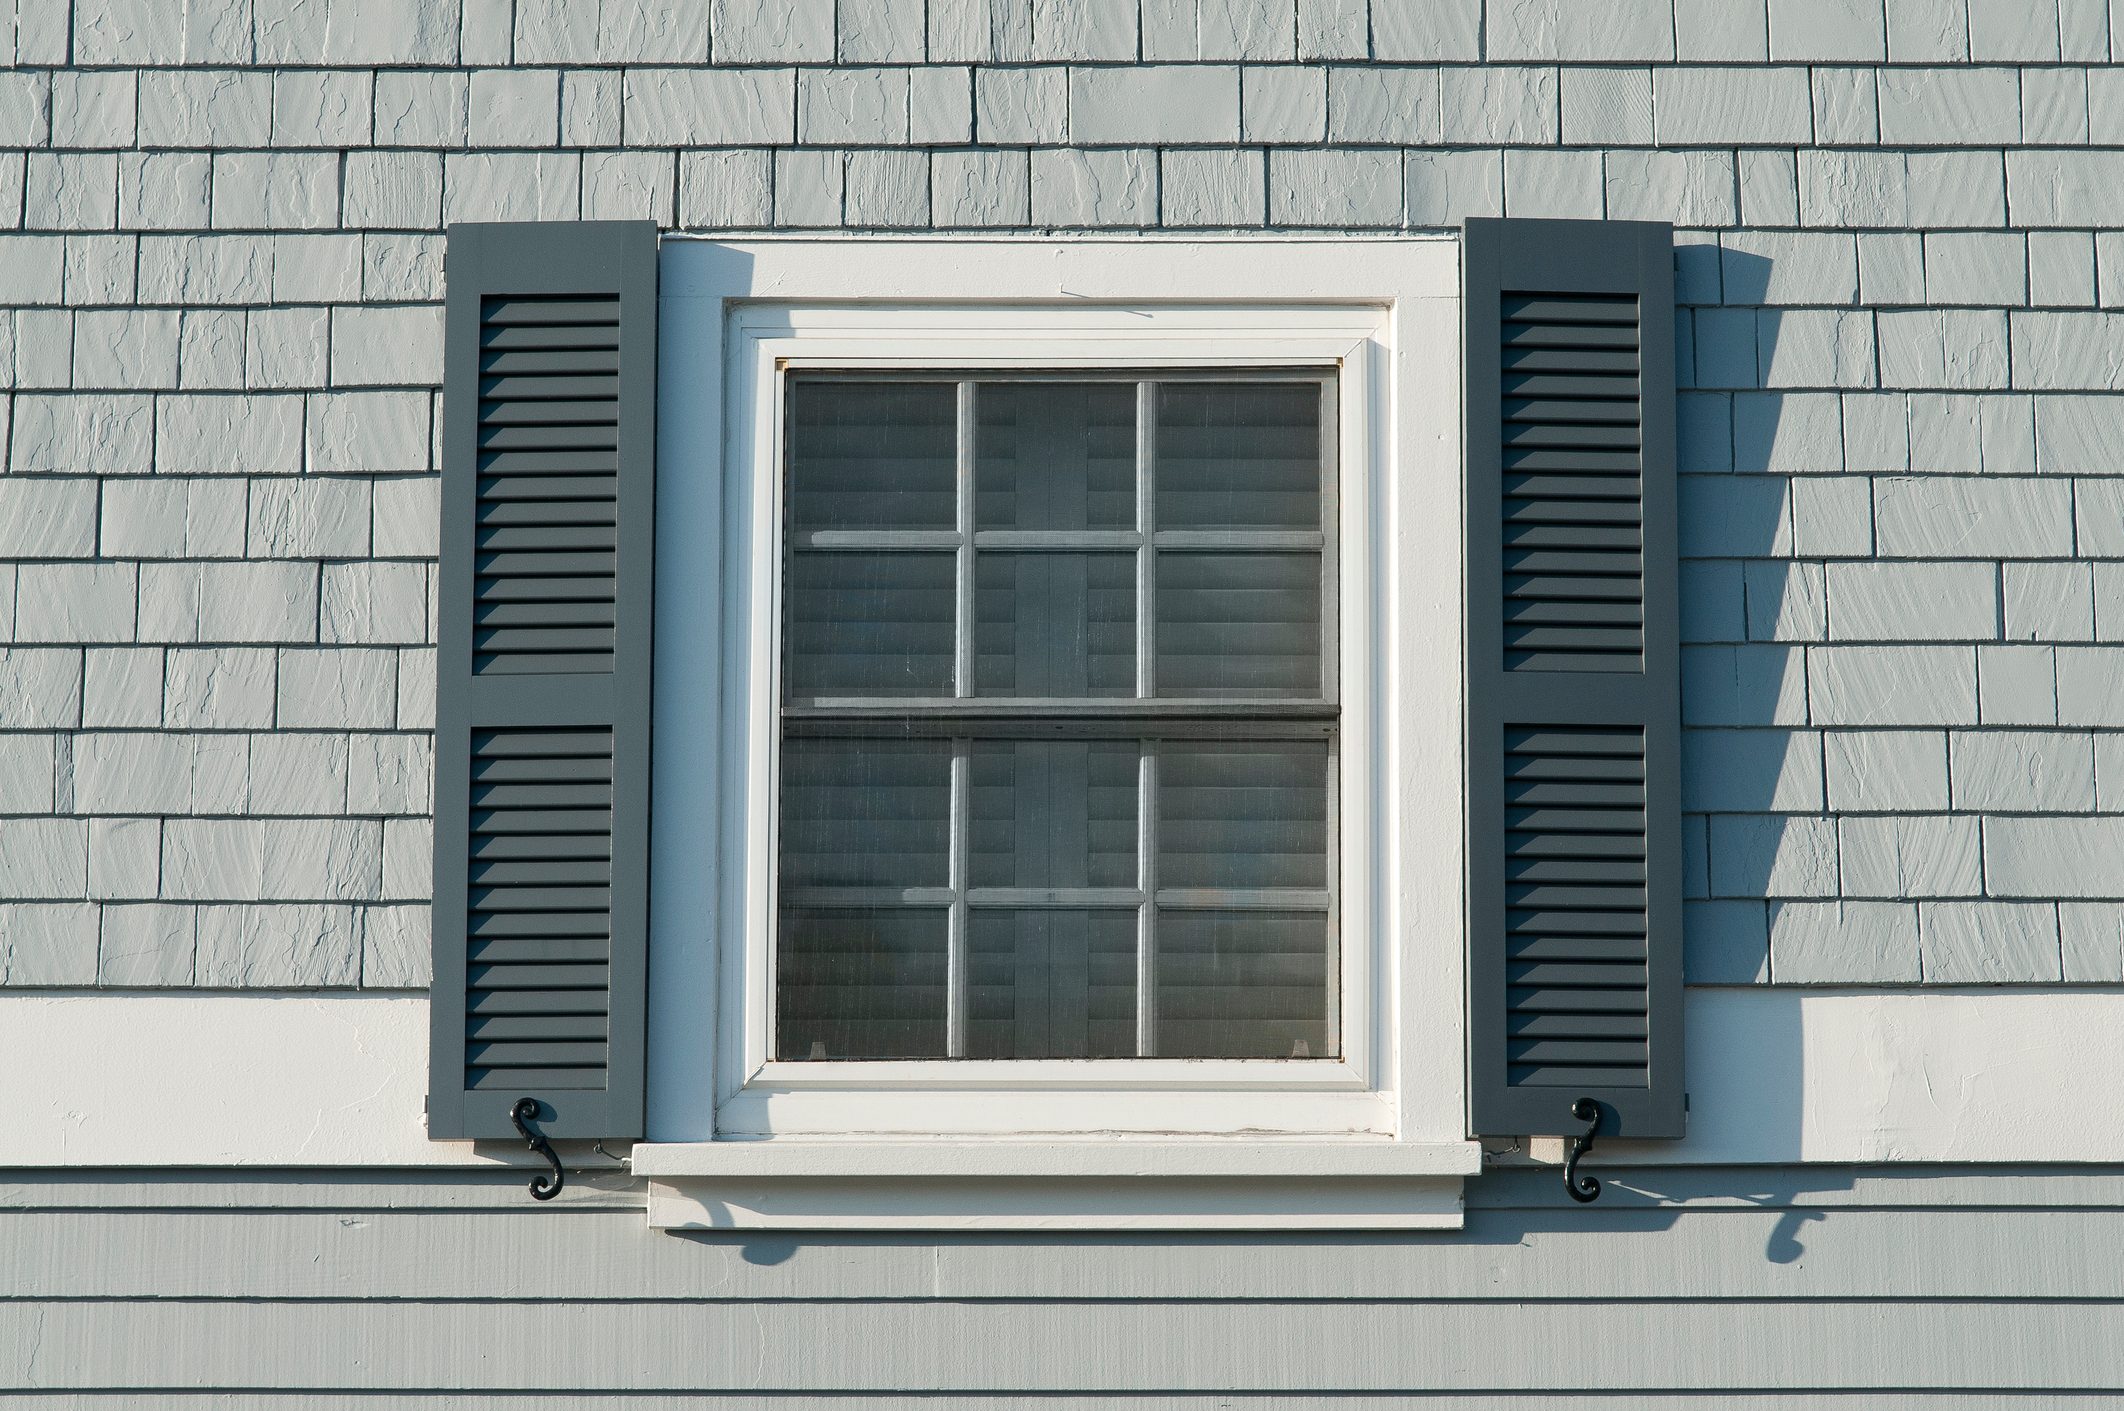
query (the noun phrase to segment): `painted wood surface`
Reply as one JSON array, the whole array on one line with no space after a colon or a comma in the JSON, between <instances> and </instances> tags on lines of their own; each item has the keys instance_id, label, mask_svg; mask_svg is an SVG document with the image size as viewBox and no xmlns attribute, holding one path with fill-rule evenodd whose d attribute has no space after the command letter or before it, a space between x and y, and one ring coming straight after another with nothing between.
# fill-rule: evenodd
<instances>
[{"instance_id":1,"label":"painted wood surface","mask_svg":"<svg viewBox=\"0 0 2124 1411\"><path fill-rule=\"evenodd\" d=\"M2124 1299L2124 1211L1859 1210L1821 1211L1726 1209L1681 1213L1635 1210L1602 1216L1485 1212L1464 1233L1425 1238L1259 1239L1235 1243L1083 1237L964 1241L670 1235L646 1230L637 1212L591 1211L536 1220L505 1212L238 1213L42 1212L8 1218L0 1284L19 1298L471 1299L654 1300L729 1302L940 1299L1371 1301L1871 1298Z\"/></svg>"},{"instance_id":2,"label":"painted wood surface","mask_svg":"<svg viewBox=\"0 0 2124 1411\"><path fill-rule=\"evenodd\" d=\"M647 1228L639 1188L591 1176L546 1208L501 1173L14 1173L0 1189L0 1390L20 1405L526 1406L530 1392L619 1409L654 1391L660 1411L721 1390L739 1395L722 1405L820 1406L926 1392L925 1408L998 1406L1005 1391L1043 1392L1042 1406L1286 1406L1305 1396L1363 1408L1427 1392L1491 1411L1572 1405L1592 1392L1628 1393L1633 1404L1776 1408L1821 1404L1835 1389L1866 1393L1846 1404L1900 1408L2026 1404L2107 1405L2124 1376L2124 1169L1753 1169L1621 1173L1598 1206L1571 1206L1553 1171L1498 1172L1472 1181L1464 1233L1378 1236L901 1237L673 1236Z\"/></svg>"},{"instance_id":3,"label":"painted wood surface","mask_svg":"<svg viewBox=\"0 0 2124 1411\"><path fill-rule=\"evenodd\" d=\"M1027 1398L991 1393L876 1395L854 1402L844 1393L589 1394L568 1396L564 1404L604 1411L846 1411L852 1404L870 1411L916 1408L925 1411L1097 1411L1291 1411L1294 1405L1326 1405L1337 1411L1407 1411L1411 1406L1459 1411L1616 1411L1617 1396L1559 1390L1516 1394L1456 1394L1414 1401L1407 1393L1352 1394L1295 1402L1289 1395L1092 1393ZM1657 1411L1819 1411L1961 1411L2069 1407L2071 1411L2117 1411L2124 1398L2100 1393L2061 1395L2053 1392L1887 1392L1861 1390L1775 1393L1633 1392L1620 1404ZM557 1399L545 1393L494 1393L471 1400L459 1393L405 1394L394 1392L223 1393L156 1391L150 1404L185 1411L429 1411L450 1411L469 1404L495 1411L550 1411ZM130 1394L66 1393L9 1397L9 1411L75 1411L140 1405Z\"/></svg>"},{"instance_id":4,"label":"painted wood surface","mask_svg":"<svg viewBox=\"0 0 2124 1411\"><path fill-rule=\"evenodd\" d=\"M22 1382L45 1386L225 1387L582 1390L980 1390L1037 1393L1185 1388L1290 1392L1520 1390L1579 1385L1614 1389L2007 1388L2035 1383L2058 1391L2116 1388L2124 1304L1807 1301L1769 1311L1756 1302L1588 1303L1320 1302L956 1302L925 1299L876 1302L646 1303L325 1301L278 1303L160 1301L17 1303L0 1306L0 1345L17 1349Z\"/></svg>"},{"instance_id":5,"label":"painted wood surface","mask_svg":"<svg viewBox=\"0 0 2124 1411\"><path fill-rule=\"evenodd\" d=\"M1848 1208L2124 1209L2124 1166L2100 1167L1756 1167L1607 1170L1598 1211L1626 1208ZM0 1173L0 1215L36 1210L319 1210L331 1212L450 1209L520 1211L524 1172L379 1170L10 1170ZM1523 1164L1493 1170L1465 1187L1470 1209L1537 1210L1566 1208L1555 1169ZM580 1170L571 1162L567 1193L549 1209L643 1209L644 1190L617 1170Z\"/></svg>"},{"instance_id":6,"label":"painted wood surface","mask_svg":"<svg viewBox=\"0 0 2124 1411\"><path fill-rule=\"evenodd\" d=\"M1700 987L1687 992L1691 1108L1689 1137L1679 1143L1602 1144L1593 1163L1639 1170L1672 1164L2046 1162L2124 1163L2124 1050L2110 1037L2124 1030L2124 989L1864 991ZM534 1163L519 1143L428 1142L421 1121L428 1006L414 996L0 994L0 1071L38 1072L39 1083L0 1087L0 1166L194 1166L409 1167L435 1164ZM658 1140L685 1140L699 1133L651 1128Z\"/></svg>"}]
</instances>

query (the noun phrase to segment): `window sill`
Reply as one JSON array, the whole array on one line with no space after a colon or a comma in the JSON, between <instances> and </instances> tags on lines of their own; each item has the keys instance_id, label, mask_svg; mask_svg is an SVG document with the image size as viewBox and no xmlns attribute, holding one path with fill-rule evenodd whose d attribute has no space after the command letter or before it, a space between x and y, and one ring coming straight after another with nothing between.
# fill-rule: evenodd
<instances>
[{"instance_id":1,"label":"window sill","mask_svg":"<svg viewBox=\"0 0 2124 1411\"><path fill-rule=\"evenodd\" d=\"M1480 1170L1480 1147L1473 1142L1288 1141L786 1140L636 1144L633 1171L649 1180L649 1223L670 1230L755 1229L1103 1230L1454 1229L1462 1227L1461 1178Z\"/></svg>"}]
</instances>

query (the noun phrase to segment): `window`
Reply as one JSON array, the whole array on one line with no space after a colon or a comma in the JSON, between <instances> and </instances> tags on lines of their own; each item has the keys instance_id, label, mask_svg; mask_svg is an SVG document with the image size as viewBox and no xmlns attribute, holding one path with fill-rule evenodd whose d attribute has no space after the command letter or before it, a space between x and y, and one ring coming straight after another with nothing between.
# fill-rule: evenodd
<instances>
[{"instance_id":1,"label":"window","mask_svg":"<svg viewBox=\"0 0 2124 1411\"><path fill-rule=\"evenodd\" d=\"M781 1061L909 1059L1330 1058L1339 1046L1334 837L1335 760L1334 375L1302 370L1169 370L1143 374L787 375L774 1049Z\"/></svg>"},{"instance_id":2,"label":"window","mask_svg":"<svg viewBox=\"0 0 2124 1411\"><path fill-rule=\"evenodd\" d=\"M1389 1142L1438 1173L1464 1164L1457 302L1450 241L667 241L663 262L649 1124L655 1142L799 1138L804 1161L839 1162L819 1139L1022 1137L1100 1144L1118 1137Z\"/></svg>"},{"instance_id":3,"label":"window","mask_svg":"<svg viewBox=\"0 0 2124 1411\"><path fill-rule=\"evenodd\" d=\"M637 1137L635 1171L694 1182L676 1196L651 1183L655 1224L984 1224L1005 1175L1021 1226L1276 1222L1404 1227L1457 1221L1449 1180L1479 1161L1467 1131L1516 1136L1611 1120L1616 1135L1669 1138L1682 1130L1671 231L1660 224L1470 220L1463 239L661 239L648 221L453 230L440 632L431 1135L497 1136L534 1102L553 1135ZM560 886L493 838L560 828L608 886ZM1630 606L1638 670L1616 671L1608 614L1547 611L1587 596ZM489 388L487 353L529 337L569 355ZM1544 652L1525 654L1527 573L1616 579L1539 587ZM536 771L490 770L495 745L549 737ZM493 578L536 568L533 594L489 621ZM610 766L610 813L581 804L583 760ZM585 593L612 606L596 652L581 650ZM920 1184L918 1205L885 1209L870 1182ZM512 655L495 632L553 648Z\"/></svg>"}]
</instances>

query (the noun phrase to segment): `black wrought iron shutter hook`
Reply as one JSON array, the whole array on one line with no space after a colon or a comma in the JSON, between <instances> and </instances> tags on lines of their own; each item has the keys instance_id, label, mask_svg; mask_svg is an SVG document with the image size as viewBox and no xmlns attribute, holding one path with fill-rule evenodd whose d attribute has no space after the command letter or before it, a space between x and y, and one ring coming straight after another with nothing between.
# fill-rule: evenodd
<instances>
[{"instance_id":1,"label":"black wrought iron shutter hook","mask_svg":"<svg viewBox=\"0 0 2124 1411\"><path fill-rule=\"evenodd\" d=\"M525 1097L517 1100L511 1110L511 1119L519 1133L524 1136L531 1151L544 1157L551 1167L550 1174L542 1174L533 1178L529 1185L530 1194L534 1199L542 1201L553 1199L562 1191L565 1179L562 1164L549 1142L531 1123L539 1119L542 1105L535 1098Z\"/></svg>"},{"instance_id":2,"label":"black wrought iron shutter hook","mask_svg":"<svg viewBox=\"0 0 2124 1411\"><path fill-rule=\"evenodd\" d=\"M1579 1174L1579 1162L1591 1149L1602 1125L1603 1109L1597 1101L1588 1097L1581 1097L1572 1104L1571 1113L1574 1118L1587 1123L1586 1131L1570 1139L1564 1170L1564 1179L1567 1192L1573 1200L1582 1203L1590 1203L1599 1197L1603 1186L1595 1176Z\"/></svg>"}]
</instances>

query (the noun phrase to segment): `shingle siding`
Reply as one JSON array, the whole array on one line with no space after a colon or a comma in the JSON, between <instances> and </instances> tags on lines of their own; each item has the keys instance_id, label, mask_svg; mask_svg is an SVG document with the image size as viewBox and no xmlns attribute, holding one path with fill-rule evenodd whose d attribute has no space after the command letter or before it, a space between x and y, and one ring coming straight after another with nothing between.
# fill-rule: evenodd
<instances>
[{"instance_id":1,"label":"shingle siding","mask_svg":"<svg viewBox=\"0 0 2124 1411\"><path fill-rule=\"evenodd\" d=\"M2124 646L2124 314L2124 84L2108 65L2119 21L2099 1L2005 7L1948 0L1497 1L1201 0L1085 4L870 0L795 5L358 0L303 5L49 0L19 7L0 84L0 409L1 822L24 837L0 922L16 948L4 984L418 984L422 917L415 840L427 812L442 222L639 215L692 229L1431 230L1484 214L1673 219L1678 231L1689 762L1692 972L1724 982L2047 981L2106 969L2098 907L2124 901L2124 873L2058 861L2101 856L2124 796ZM329 834L322 873L297 878L280 864ZM2027 899L2080 897L2066 922Z\"/></svg>"}]
</instances>

